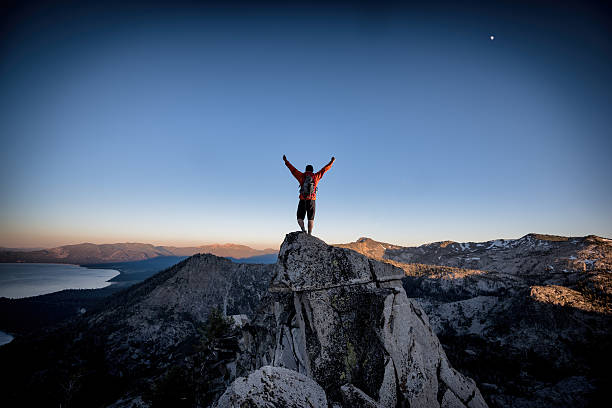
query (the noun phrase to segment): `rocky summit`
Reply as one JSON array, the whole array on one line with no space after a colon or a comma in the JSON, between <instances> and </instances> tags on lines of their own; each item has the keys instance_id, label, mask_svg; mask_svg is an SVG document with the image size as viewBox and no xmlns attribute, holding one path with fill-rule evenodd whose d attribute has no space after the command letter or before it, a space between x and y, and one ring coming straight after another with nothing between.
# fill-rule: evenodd
<instances>
[{"instance_id":1,"label":"rocky summit","mask_svg":"<svg viewBox=\"0 0 612 408\"><path fill-rule=\"evenodd\" d=\"M274 314L275 340L270 358L271 365L292 370L313 380L324 390L329 405L336 407L392 407L399 406L422 407L486 407L485 402L474 381L453 369L429 323L427 316L417 302L407 298L401 280L405 273L399 268L367 257L351 250L329 246L321 240L303 233L296 232L287 235L282 245L270 289L276 298L262 314ZM242 384L254 381L251 374L247 379L239 378L220 399L222 407L234 406L227 401L241 401L248 406L283 406L282 401L271 393L271 405L259 404L258 397L248 398L249 389ZM276 377L267 375L268 384L290 380L280 372ZM297 376L293 375L296 388L301 384Z\"/></svg>"}]
</instances>

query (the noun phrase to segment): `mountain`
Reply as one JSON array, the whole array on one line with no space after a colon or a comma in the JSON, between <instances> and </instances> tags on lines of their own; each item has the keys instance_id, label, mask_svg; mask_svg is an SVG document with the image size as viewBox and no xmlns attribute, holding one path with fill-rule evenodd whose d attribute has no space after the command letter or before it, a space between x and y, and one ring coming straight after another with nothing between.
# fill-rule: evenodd
<instances>
[{"instance_id":1,"label":"mountain","mask_svg":"<svg viewBox=\"0 0 612 408\"><path fill-rule=\"evenodd\" d=\"M391 265L370 259L353 251L329 246L320 240L302 233L287 234L276 265L236 264L227 259L207 254L195 255L109 298L102 308L82 315L56 328L20 337L0 348L0 391L7 406L102 406L123 407L188 406L193 407L230 406L247 383L253 386L243 406L295 406L296 401L327 407L326 401L338 408L361 406L391 407L396 405L427 406L486 407L485 403L475 383L452 367L420 306L407 298L401 282L403 271ZM252 392L259 386L259 402L254 402Z\"/></svg>"},{"instance_id":2,"label":"mountain","mask_svg":"<svg viewBox=\"0 0 612 408\"><path fill-rule=\"evenodd\" d=\"M47 249L23 252L17 251L0 251L0 262L64 263L77 264L88 264L137 261L160 257L185 257L200 253L208 253L224 257L243 258L266 255L277 253L274 249L257 250L244 245L230 244L217 244L192 247L157 246L149 244L135 243L100 244L83 243L82 244L70 245Z\"/></svg>"},{"instance_id":3,"label":"mountain","mask_svg":"<svg viewBox=\"0 0 612 408\"><path fill-rule=\"evenodd\" d=\"M353 243L345 244L337 244L334 246L341 247L351 249L362 254L375 259L382 259L388 249L400 249L403 247L395 245L386 243L379 242L366 237L362 237Z\"/></svg>"},{"instance_id":4,"label":"mountain","mask_svg":"<svg viewBox=\"0 0 612 408\"><path fill-rule=\"evenodd\" d=\"M54 325L67 318L73 317L79 314L84 310L95 310L103 302L104 298L127 287L140 282L178 263L186 258L185 256L161 256L140 261L118 262L91 264L82 265L90 268L113 269L117 270L121 273L109 281L113 284L103 289L79 290L65 290L45 295L19 299L0 298L0 329L16 335L21 335L37 328ZM236 263L261 264L272 264L276 262L277 254L272 254L243 258L227 258Z\"/></svg>"},{"instance_id":5,"label":"mountain","mask_svg":"<svg viewBox=\"0 0 612 408\"><path fill-rule=\"evenodd\" d=\"M610 381L609 368L612 363L608 351L612 345L612 240L594 236L572 238L538 234L529 234L519 239L461 243L446 241L414 247L393 246L366 238L338 246L352 249L402 268L406 274L403 283L408 296L417 300L426 312L448 355L458 368L476 380L489 404L493 406L594 406L604 395L605 387Z\"/></svg>"},{"instance_id":6,"label":"mountain","mask_svg":"<svg viewBox=\"0 0 612 408\"><path fill-rule=\"evenodd\" d=\"M239 258L229 257L232 261L239 263L249 263L268 264L272 264L276 263L278 255L276 252L272 254L262 255L243 258Z\"/></svg>"},{"instance_id":7,"label":"mountain","mask_svg":"<svg viewBox=\"0 0 612 408\"><path fill-rule=\"evenodd\" d=\"M22 248L0 247L0 252L28 252L41 250L46 249L42 247Z\"/></svg>"},{"instance_id":8,"label":"mountain","mask_svg":"<svg viewBox=\"0 0 612 408\"><path fill-rule=\"evenodd\" d=\"M520 276L529 280L539 281L543 276L560 278L567 273L562 270L583 271L612 269L612 259L610 251L612 240L595 236L577 237L572 238L539 234L529 234L519 239L501 239L477 243L473 242L461 243L450 241L439 242L413 247L403 247L380 243L367 238L362 238L354 243L340 245L366 254L363 248L385 247L383 252L373 254L371 248L368 255L405 263L415 263L502 272Z\"/></svg>"},{"instance_id":9,"label":"mountain","mask_svg":"<svg viewBox=\"0 0 612 408\"><path fill-rule=\"evenodd\" d=\"M177 256L190 256L197 253L208 253L222 257L243 258L248 258L252 257L273 254L275 254L279 251L269 248L262 250L257 250L244 245L230 244L214 244L210 245L206 245L197 247L162 247L172 252Z\"/></svg>"},{"instance_id":10,"label":"mountain","mask_svg":"<svg viewBox=\"0 0 612 408\"><path fill-rule=\"evenodd\" d=\"M140 283L107 298L102 305L54 328L20 336L0 349L0 391L7 406L88 406L137 407L176 406L225 408L236 402L246 406L282 406L289 401L306 399L316 406L351 407L423 406L562 407L604 406L610 381L612 325L609 294L611 241L597 237L565 238L531 234L519 239L471 243L444 242L416 247L403 247L364 239L337 247L302 233L291 233L285 238L275 265L240 264L212 255L194 255ZM482 258L478 264L466 258Z\"/></svg>"},{"instance_id":11,"label":"mountain","mask_svg":"<svg viewBox=\"0 0 612 408\"><path fill-rule=\"evenodd\" d=\"M226 315L253 315L266 291L275 265L240 264L209 254L197 254L125 290L111 296L93 312L87 312L55 328L47 329L25 336L19 336L12 342L0 348L0 360L4 363L0 374L0 389L6 406L107 406L132 393L142 395L163 378L169 369L182 367L190 359L194 359L210 314L217 310Z\"/></svg>"}]
</instances>

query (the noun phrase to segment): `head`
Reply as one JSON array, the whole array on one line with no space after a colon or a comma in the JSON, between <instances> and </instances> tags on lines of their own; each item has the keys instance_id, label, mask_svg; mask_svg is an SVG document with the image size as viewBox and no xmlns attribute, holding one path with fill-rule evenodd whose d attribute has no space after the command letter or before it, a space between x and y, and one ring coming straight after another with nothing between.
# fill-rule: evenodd
<instances>
[{"instance_id":1,"label":"head","mask_svg":"<svg viewBox=\"0 0 612 408\"><path fill-rule=\"evenodd\" d=\"M307 165L305 171L308 172L313 172L313 166L311 165Z\"/></svg>"}]
</instances>

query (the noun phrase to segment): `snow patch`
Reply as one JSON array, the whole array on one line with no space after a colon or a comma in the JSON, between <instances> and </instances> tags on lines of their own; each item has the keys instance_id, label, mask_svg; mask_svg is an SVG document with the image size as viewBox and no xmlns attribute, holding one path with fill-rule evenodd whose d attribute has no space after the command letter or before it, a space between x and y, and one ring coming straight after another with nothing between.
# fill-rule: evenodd
<instances>
[{"instance_id":1,"label":"snow patch","mask_svg":"<svg viewBox=\"0 0 612 408\"><path fill-rule=\"evenodd\" d=\"M495 240L490 243L489 247L485 248L488 249L497 248L506 247L508 244L503 241L505 240Z\"/></svg>"}]
</instances>

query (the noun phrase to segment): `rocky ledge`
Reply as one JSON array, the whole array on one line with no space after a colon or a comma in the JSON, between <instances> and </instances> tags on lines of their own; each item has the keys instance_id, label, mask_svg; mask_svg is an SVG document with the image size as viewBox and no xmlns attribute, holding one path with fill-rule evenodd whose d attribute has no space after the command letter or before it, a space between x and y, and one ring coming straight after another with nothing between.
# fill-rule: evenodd
<instances>
[{"instance_id":1,"label":"rocky ledge","mask_svg":"<svg viewBox=\"0 0 612 408\"><path fill-rule=\"evenodd\" d=\"M487 407L474 381L452 368L423 310L415 301L408 299L402 285L403 271L395 266L374 260L348 249L330 246L318 238L296 232L287 235L282 245L270 289L276 299L271 306L275 321L275 343L270 351L272 366L286 368L313 380L324 390L329 406L340 407L372 406L377 407ZM254 406L262 406L256 400L240 393L249 387L239 386L251 382L265 374L267 387L271 389L290 389L292 380L297 388L305 380L297 375L286 376L279 370L274 376L265 372L237 379L228 389L219 402L248 401ZM273 385L278 381L282 381L282 385ZM271 393L282 397L283 393Z\"/></svg>"}]
</instances>

